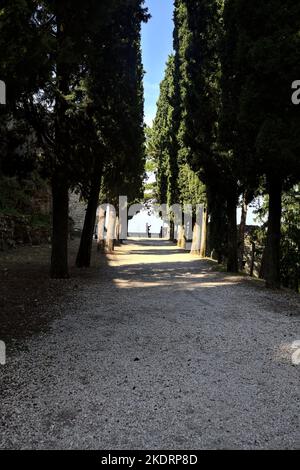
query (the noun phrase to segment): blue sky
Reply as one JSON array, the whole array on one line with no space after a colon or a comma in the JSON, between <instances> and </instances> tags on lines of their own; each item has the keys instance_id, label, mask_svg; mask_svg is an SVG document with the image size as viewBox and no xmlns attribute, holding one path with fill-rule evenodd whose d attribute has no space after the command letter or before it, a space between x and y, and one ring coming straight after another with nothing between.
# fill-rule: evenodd
<instances>
[{"instance_id":1,"label":"blue sky","mask_svg":"<svg viewBox=\"0 0 300 470\"><path fill-rule=\"evenodd\" d=\"M144 68L146 72L144 80L145 96L145 120L147 124L151 124L156 114L156 105L159 95L159 85L164 76L165 67L168 56L172 51L173 47L173 0L145 0L145 6L147 6L152 17L147 24L143 25L142 32L142 48Z\"/></svg>"}]
</instances>

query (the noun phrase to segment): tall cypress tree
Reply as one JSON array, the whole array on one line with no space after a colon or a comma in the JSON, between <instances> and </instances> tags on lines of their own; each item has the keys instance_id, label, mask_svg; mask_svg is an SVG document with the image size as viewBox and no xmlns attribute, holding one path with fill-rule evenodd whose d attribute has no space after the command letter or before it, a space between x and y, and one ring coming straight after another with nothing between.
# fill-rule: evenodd
<instances>
[{"instance_id":1,"label":"tall cypress tree","mask_svg":"<svg viewBox=\"0 0 300 470\"><path fill-rule=\"evenodd\" d=\"M14 0L4 3L0 18L1 39L3 53L0 62L1 78L5 80L9 91L9 107L16 116L17 111L29 125L36 136L42 152L44 167L52 185L53 203L53 225L51 273L53 277L62 278L68 277L68 193L70 187L80 186L90 203L85 226L80 263L88 264L91 238L99 194L102 167L105 161L112 160L121 164L122 181L125 181L124 174L130 175L129 181L137 188L135 174L143 175L143 143L144 139L142 73L140 46L140 23L147 17L140 0L91 1L86 4L76 0L34 2L30 0ZM19 43L20 55L13 40L16 36Z\"/></svg>"},{"instance_id":2,"label":"tall cypress tree","mask_svg":"<svg viewBox=\"0 0 300 470\"><path fill-rule=\"evenodd\" d=\"M227 107L226 118L228 123L227 142L231 131L231 147L244 171L240 173L240 178L246 187L253 186L253 177L264 177L266 190L269 195L269 213L266 255L264 274L268 287L280 287L281 196L283 189L290 187L300 179L299 154L299 133L300 117L297 108L291 103L291 85L298 73L299 55L299 32L300 4L291 1L283 2L276 0L265 2L254 1L250 4L244 0L227 0L225 7L225 29L227 49L227 65L231 54L232 60L231 65L224 70L225 78L224 87Z\"/></svg>"},{"instance_id":3,"label":"tall cypress tree","mask_svg":"<svg viewBox=\"0 0 300 470\"><path fill-rule=\"evenodd\" d=\"M7 46L2 48L4 52L1 58L1 72L9 90L10 108L19 114L29 124L37 139L42 152L44 168L51 182L53 199L53 226L51 271L52 277L63 278L68 277L68 195L69 187L79 181L80 176L75 170L78 166L76 147L78 146L78 135L84 140L84 134L79 132L74 133L73 122L74 110L81 104L75 92L84 76L87 57L89 53L90 34L97 22L98 29L109 2L98 2L94 0L85 5L78 1L47 1L39 2L14 0L5 4L1 12L1 41ZM19 50L15 45L15 36L20 44ZM12 35L12 23L15 27ZM24 51L21 55L18 50Z\"/></svg>"},{"instance_id":4,"label":"tall cypress tree","mask_svg":"<svg viewBox=\"0 0 300 470\"><path fill-rule=\"evenodd\" d=\"M168 60L166 65L165 76L160 86L160 94L157 108L157 112L150 135L150 142L148 146L151 152L151 156L155 159L157 167L157 197L160 204L168 203L169 207L175 204L181 204L182 208L186 203L195 206L203 201L203 193L204 187L197 176L190 167L186 157L186 150L184 146L179 144L179 131L181 123L180 90L176 76L175 56L171 55ZM170 238L174 238L174 220L171 220ZM180 225L184 222L177 221Z\"/></svg>"},{"instance_id":5,"label":"tall cypress tree","mask_svg":"<svg viewBox=\"0 0 300 470\"><path fill-rule=\"evenodd\" d=\"M103 170L103 182L100 196L117 208L119 195L127 196L129 203L142 198L143 194L143 184L145 165L144 95L143 88L143 69L141 53L141 23L148 20L147 10L143 8L143 0L129 0L120 2L113 18L111 30L111 47L106 49L107 67L106 72L110 76L106 87L102 88L103 95L97 94L97 87L95 91L95 98L99 107L97 111L99 119L102 123L101 132L107 145L107 152ZM101 66L98 70L98 83L100 83L103 72ZM114 245L110 240L110 246Z\"/></svg>"},{"instance_id":6,"label":"tall cypress tree","mask_svg":"<svg viewBox=\"0 0 300 470\"><path fill-rule=\"evenodd\" d=\"M219 52L220 40L222 36L221 20L222 14L222 1L206 1L176 0L175 5L175 23L174 40L176 71L176 79L180 94L181 122L179 129L178 138L181 150L193 170L201 175L202 179L206 186L208 205L208 209L210 216L210 251L216 252L217 257L220 262L227 242L224 237L226 231L226 197L224 197L226 188L224 176L224 162L218 146L218 131L220 107L220 61ZM235 271L235 263L229 268Z\"/></svg>"},{"instance_id":7,"label":"tall cypress tree","mask_svg":"<svg viewBox=\"0 0 300 470\"><path fill-rule=\"evenodd\" d=\"M172 205L178 202L177 193L177 184L178 170L176 146L176 132L174 128L175 121L174 116L174 57L170 56L166 65L165 76L160 86L160 94L157 105L157 113L153 125L151 136L151 150L157 164L157 194L159 203Z\"/></svg>"}]
</instances>

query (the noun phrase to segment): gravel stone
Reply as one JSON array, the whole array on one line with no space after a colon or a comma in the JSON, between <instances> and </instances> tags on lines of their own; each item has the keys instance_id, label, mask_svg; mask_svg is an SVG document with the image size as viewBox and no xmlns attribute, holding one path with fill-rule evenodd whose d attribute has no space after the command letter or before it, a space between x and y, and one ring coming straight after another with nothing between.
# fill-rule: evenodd
<instances>
[{"instance_id":1,"label":"gravel stone","mask_svg":"<svg viewBox=\"0 0 300 470\"><path fill-rule=\"evenodd\" d=\"M153 240L131 240L99 262L99 267L76 279L71 298L64 305L64 297L58 300L60 315L54 318L50 328L25 339L19 349L7 350L7 366L0 366L1 389L0 449L154 449L300 449L300 367L292 364L292 344L300 338L300 297L289 292L273 292L265 289L260 281L216 272L212 262L189 255L168 242ZM46 305L49 312L58 306Z\"/></svg>"}]
</instances>

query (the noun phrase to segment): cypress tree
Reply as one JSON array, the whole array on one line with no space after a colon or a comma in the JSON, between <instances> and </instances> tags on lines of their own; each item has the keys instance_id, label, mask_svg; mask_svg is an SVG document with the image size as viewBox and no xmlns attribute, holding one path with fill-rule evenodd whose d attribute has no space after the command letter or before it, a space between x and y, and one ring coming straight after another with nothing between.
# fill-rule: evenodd
<instances>
[{"instance_id":1,"label":"cypress tree","mask_svg":"<svg viewBox=\"0 0 300 470\"><path fill-rule=\"evenodd\" d=\"M217 259L221 262L226 244L224 237L226 231L226 205L224 171L224 161L218 145L218 133L220 106L220 75L221 71L219 53L222 34L221 22L223 1L203 1L176 0L175 5L175 22L174 41L176 69L176 79L180 94L181 116L178 138L181 150L184 154L193 171L199 174L206 186L208 210L210 218L209 243L210 251L215 253Z\"/></svg>"},{"instance_id":2,"label":"cypress tree","mask_svg":"<svg viewBox=\"0 0 300 470\"><path fill-rule=\"evenodd\" d=\"M231 146L240 166L244 170L239 172L240 179L246 189L251 189L259 177L264 177L266 191L269 196L269 212L266 254L264 266L264 274L268 287L280 287L280 241L281 237L282 191L300 180L300 171L298 154L299 148L299 133L300 117L297 109L291 102L291 85L297 76L299 60L299 30L300 8L296 2L288 1L283 3L278 0L267 2L254 1L250 4L244 0L227 0L225 7L225 28L228 65L230 54L233 59L229 67L224 68L225 81L224 86L227 109L225 115L228 123L227 142L231 132Z\"/></svg>"}]
</instances>

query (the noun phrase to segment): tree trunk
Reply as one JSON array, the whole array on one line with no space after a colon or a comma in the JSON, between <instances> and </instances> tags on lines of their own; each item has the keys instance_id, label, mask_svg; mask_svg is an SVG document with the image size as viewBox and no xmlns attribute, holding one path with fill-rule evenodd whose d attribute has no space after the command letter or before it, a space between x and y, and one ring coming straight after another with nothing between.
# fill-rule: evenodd
<instances>
[{"instance_id":1,"label":"tree trunk","mask_svg":"<svg viewBox=\"0 0 300 470\"><path fill-rule=\"evenodd\" d=\"M200 255L201 249L202 235L203 213L203 207L198 207L196 215L193 220L193 231L192 244L190 253L193 255ZM198 211L199 208L199 213Z\"/></svg>"},{"instance_id":2,"label":"tree trunk","mask_svg":"<svg viewBox=\"0 0 300 470\"><path fill-rule=\"evenodd\" d=\"M81 239L79 250L77 255L76 264L77 268L86 268L90 267L92 250L93 238L95 226L97 209L99 202L99 196L101 185L101 176L96 177L92 183L90 195L88 202L82 234Z\"/></svg>"},{"instance_id":3,"label":"tree trunk","mask_svg":"<svg viewBox=\"0 0 300 470\"><path fill-rule=\"evenodd\" d=\"M68 141L69 137L66 120L66 112L69 107L65 98L69 91L69 85L70 75L69 70L65 62L57 57L56 70L56 85L57 91L55 99L54 130L55 129L55 158L53 162L54 171L52 177L52 244L51 267L51 277L55 279L65 279L69 277L68 266L68 249L69 227L69 187L67 175L64 169L70 162L69 160L70 150ZM57 50L60 50L65 38L65 34L63 26L63 19L66 6L57 1L55 4L57 28Z\"/></svg>"},{"instance_id":4,"label":"tree trunk","mask_svg":"<svg viewBox=\"0 0 300 470\"><path fill-rule=\"evenodd\" d=\"M177 245L180 249L181 248L185 249L186 245L185 240L185 229L183 225L179 225L178 227L177 238Z\"/></svg>"},{"instance_id":5,"label":"tree trunk","mask_svg":"<svg viewBox=\"0 0 300 470\"><path fill-rule=\"evenodd\" d=\"M266 263L264 272L266 281L266 286L269 288L280 288L280 253L281 231L282 201L282 180L273 176L268 179L269 201L269 211L268 228L266 252Z\"/></svg>"},{"instance_id":6,"label":"tree trunk","mask_svg":"<svg viewBox=\"0 0 300 470\"><path fill-rule=\"evenodd\" d=\"M56 173L52 179L52 244L51 267L51 277L54 279L65 279L69 278L68 265L68 247L69 225L69 190L64 178L61 174Z\"/></svg>"},{"instance_id":7,"label":"tree trunk","mask_svg":"<svg viewBox=\"0 0 300 470\"><path fill-rule=\"evenodd\" d=\"M194 226L193 235L192 245L191 250L191 254L194 255L200 255L201 247L201 227L199 223L200 222L196 222Z\"/></svg>"},{"instance_id":8,"label":"tree trunk","mask_svg":"<svg viewBox=\"0 0 300 470\"><path fill-rule=\"evenodd\" d=\"M247 202L246 195L243 196L242 206L241 221L239 229L239 270L242 271L244 270L244 265L245 243L245 236L247 220L248 206Z\"/></svg>"},{"instance_id":9,"label":"tree trunk","mask_svg":"<svg viewBox=\"0 0 300 470\"><path fill-rule=\"evenodd\" d=\"M115 227L115 245L120 246L120 223L118 215L116 218Z\"/></svg>"},{"instance_id":10,"label":"tree trunk","mask_svg":"<svg viewBox=\"0 0 300 470\"><path fill-rule=\"evenodd\" d=\"M203 218L202 229L201 238L200 257L202 258L206 258L207 250L207 232L208 216L207 209L204 209L203 214Z\"/></svg>"},{"instance_id":11,"label":"tree trunk","mask_svg":"<svg viewBox=\"0 0 300 470\"><path fill-rule=\"evenodd\" d=\"M173 242L175 241L175 225L173 220L170 221L169 232L169 240Z\"/></svg>"},{"instance_id":12,"label":"tree trunk","mask_svg":"<svg viewBox=\"0 0 300 470\"><path fill-rule=\"evenodd\" d=\"M251 242L252 249L251 252L251 259L250 276L253 277L254 275L255 262L256 246L254 242L253 242Z\"/></svg>"},{"instance_id":13,"label":"tree trunk","mask_svg":"<svg viewBox=\"0 0 300 470\"><path fill-rule=\"evenodd\" d=\"M228 252L227 267L227 271L233 273L238 273L238 253L237 247L238 249L237 236L237 208L236 197L234 193L229 195L227 199L227 206L228 228Z\"/></svg>"},{"instance_id":14,"label":"tree trunk","mask_svg":"<svg viewBox=\"0 0 300 470\"><path fill-rule=\"evenodd\" d=\"M178 248L182 247L181 246L182 240L182 233L183 229L182 225L178 225L177 227L176 234L176 243Z\"/></svg>"},{"instance_id":15,"label":"tree trunk","mask_svg":"<svg viewBox=\"0 0 300 470\"><path fill-rule=\"evenodd\" d=\"M223 261L223 256L225 243L227 224L225 215L226 213L226 208L224 202L224 198L221 200L218 196L217 198L214 190L209 190L207 187L208 213L210 217L210 222L208 226L208 250L212 258L217 260L220 265Z\"/></svg>"},{"instance_id":16,"label":"tree trunk","mask_svg":"<svg viewBox=\"0 0 300 470\"><path fill-rule=\"evenodd\" d=\"M262 256L260 268L259 275L259 279L265 279L265 275L266 261L266 246L263 251Z\"/></svg>"},{"instance_id":17,"label":"tree trunk","mask_svg":"<svg viewBox=\"0 0 300 470\"><path fill-rule=\"evenodd\" d=\"M123 233L124 229L123 224L122 217L119 217L118 220L118 237L119 243L121 246L124 242L124 238L122 237L124 237Z\"/></svg>"},{"instance_id":18,"label":"tree trunk","mask_svg":"<svg viewBox=\"0 0 300 470\"><path fill-rule=\"evenodd\" d=\"M105 249L105 225L106 213L104 209L100 205L99 211L98 224L97 239L98 237L97 246L97 250L102 253L104 253Z\"/></svg>"},{"instance_id":19,"label":"tree trunk","mask_svg":"<svg viewBox=\"0 0 300 470\"><path fill-rule=\"evenodd\" d=\"M106 248L108 253L112 253L114 251L115 239L115 234L116 216L115 209L111 208L110 206L109 211L108 225L107 229Z\"/></svg>"}]
</instances>

